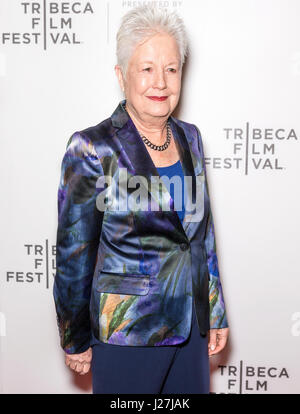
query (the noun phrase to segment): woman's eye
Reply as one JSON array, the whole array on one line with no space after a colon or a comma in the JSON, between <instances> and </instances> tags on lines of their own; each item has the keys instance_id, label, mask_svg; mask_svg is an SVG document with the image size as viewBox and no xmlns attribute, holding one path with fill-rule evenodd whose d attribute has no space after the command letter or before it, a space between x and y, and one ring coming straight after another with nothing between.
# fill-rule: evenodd
<instances>
[{"instance_id":1,"label":"woman's eye","mask_svg":"<svg viewBox=\"0 0 300 414\"><path fill-rule=\"evenodd\" d=\"M151 68L149 67L147 68L142 69L145 71L149 71Z\"/></svg>"}]
</instances>

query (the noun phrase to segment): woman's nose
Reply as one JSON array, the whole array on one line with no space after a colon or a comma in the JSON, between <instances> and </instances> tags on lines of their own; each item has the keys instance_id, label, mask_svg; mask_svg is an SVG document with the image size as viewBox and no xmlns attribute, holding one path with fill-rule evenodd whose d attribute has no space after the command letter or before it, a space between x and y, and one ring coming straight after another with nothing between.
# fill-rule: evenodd
<instances>
[{"instance_id":1,"label":"woman's nose","mask_svg":"<svg viewBox=\"0 0 300 414\"><path fill-rule=\"evenodd\" d=\"M158 71L155 73L154 84L153 86L161 89L166 87L165 73L163 69L162 71Z\"/></svg>"}]
</instances>

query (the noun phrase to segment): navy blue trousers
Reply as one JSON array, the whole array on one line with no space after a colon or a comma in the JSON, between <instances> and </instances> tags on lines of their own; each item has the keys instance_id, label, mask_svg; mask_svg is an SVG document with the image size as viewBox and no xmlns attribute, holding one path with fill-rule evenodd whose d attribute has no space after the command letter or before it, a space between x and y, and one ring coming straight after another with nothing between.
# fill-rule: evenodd
<instances>
[{"instance_id":1,"label":"navy blue trousers","mask_svg":"<svg viewBox=\"0 0 300 414\"><path fill-rule=\"evenodd\" d=\"M193 306L192 325L190 336L186 341L178 345L150 347L144 346L124 346L104 343L94 338L92 342L92 360L91 364L93 391L94 394L173 394L208 394L210 377L209 372L208 341L208 334L204 337L200 334Z\"/></svg>"}]
</instances>

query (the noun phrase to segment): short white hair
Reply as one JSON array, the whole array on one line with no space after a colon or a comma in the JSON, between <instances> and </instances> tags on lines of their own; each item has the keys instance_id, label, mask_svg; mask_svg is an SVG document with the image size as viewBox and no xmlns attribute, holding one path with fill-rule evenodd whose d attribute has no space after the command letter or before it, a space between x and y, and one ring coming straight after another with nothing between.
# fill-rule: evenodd
<instances>
[{"instance_id":1,"label":"short white hair","mask_svg":"<svg viewBox=\"0 0 300 414\"><path fill-rule=\"evenodd\" d=\"M166 9L162 9L150 4L150 5L136 7L127 12L122 18L120 26L116 36L117 44L116 49L117 59L117 63L121 68L124 77L126 78L128 63L137 45L154 35L158 33L166 33L172 36L176 41L179 49L180 57L180 68L182 68L188 53L188 39L184 23L181 17L179 17L175 11L169 11Z\"/></svg>"}]
</instances>

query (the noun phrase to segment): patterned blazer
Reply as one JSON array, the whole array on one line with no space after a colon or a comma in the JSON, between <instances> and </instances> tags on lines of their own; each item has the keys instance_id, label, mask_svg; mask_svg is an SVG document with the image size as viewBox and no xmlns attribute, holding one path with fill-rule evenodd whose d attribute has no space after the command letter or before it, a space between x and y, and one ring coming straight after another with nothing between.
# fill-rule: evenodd
<instances>
[{"instance_id":1,"label":"patterned blazer","mask_svg":"<svg viewBox=\"0 0 300 414\"><path fill-rule=\"evenodd\" d=\"M228 327L216 252L215 235L206 177L202 140L199 129L194 125L169 116L169 121L185 176L191 177L191 188L190 201L198 198L198 215L195 221L186 211L185 220L181 223L168 189L162 184L160 198L150 185L151 177L159 178L158 172L135 126L125 108L126 100L122 100L111 116L99 124L75 133L69 139L61 167L61 175L58 191L58 219L56 257L56 273L53 289L53 293L62 349L71 354L84 352L90 345L91 333L103 343L134 346L158 346L179 344L188 338L191 327L192 305L194 307L200 332L205 335L208 329ZM152 207L144 211L127 210L99 209L99 197L108 196L107 189L113 186L103 185L102 177L110 177L113 183L119 179L121 170L127 172L127 181L136 176L145 177L142 186ZM162 200L167 201L170 210L162 209ZM134 188L128 188L128 200L133 194Z\"/></svg>"}]
</instances>

